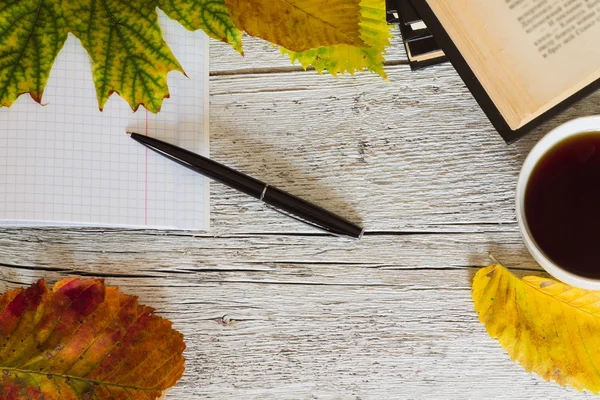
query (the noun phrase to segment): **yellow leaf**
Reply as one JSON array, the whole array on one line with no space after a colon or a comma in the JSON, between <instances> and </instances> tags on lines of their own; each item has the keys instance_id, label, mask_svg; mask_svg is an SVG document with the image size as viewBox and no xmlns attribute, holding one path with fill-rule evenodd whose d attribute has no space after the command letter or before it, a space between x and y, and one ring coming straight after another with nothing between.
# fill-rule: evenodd
<instances>
[{"instance_id":1,"label":"yellow leaf","mask_svg":"<svg viewBox=\"0 0 600 400\"><path fill-rule=\"evenodd\" d=\"M500 264L481 269L476 275L473 284L473 299L480 321L484 323L490 336L497 339L513 361L517 361L529 372L534 372L547 381L553 380L562 386L569 385L580 391L585 389L596 394L600 391L600 319L600 292L575 288L555 280L530 276L520 280Z\"/></svg>"},{"instance_id":2,"label":"yellow leaf","mask_svg":"<svg viewBox=\"0 0 600 400\"><path fill-rule=\"evenodd\" d=\"M360 37L360 13L359 0L225 0L226 5L236 26L253 36L257 36L294 51L304 51L314 48L342 44L358 46L365 46Z\"/></svg>"},{"instance_id":3,"label":"yellow leaf","mask_svg":"<svg viewBox=\"0 0 600 400\"><path fill-rule=\"evenodd\" d=\"M362 71L366 69L388 79L384 69L384 56L386 52L385 48L390 45L391 32L386 20L386 11L385 0L362 0L360 4L361 12L360 34L363 41L369 47L357 47L344 44L340 45L323 47L302 52L295 52L282 48L282 54L288 53L292 62L298 61L305 69L311 65L320 73L325 70L329 71L334 76L340 73Z\"/></svg>"}]
</instances>

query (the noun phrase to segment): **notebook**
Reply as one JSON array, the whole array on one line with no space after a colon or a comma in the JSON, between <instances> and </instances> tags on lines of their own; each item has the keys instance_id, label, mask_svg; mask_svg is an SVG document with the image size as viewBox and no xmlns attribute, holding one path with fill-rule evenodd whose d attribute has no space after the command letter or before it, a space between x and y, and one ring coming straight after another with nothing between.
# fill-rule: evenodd
<instances>
[{"instance_id":1,"label":"notebook","mask_svg":"<svg viewBox=\"0 0 600 400\"><path fill-rule=\"evenodd\" d=\"M600 1L582 0L508 0L496 1L466 0L455 1L439 0L410 0L495 127L507 142L512 142L600 87L600 48L597 41L600 36Z\"/></svg>"},{"instance_id":2,"label":"notebook","mask_svg":"<svg viewBox=\"0 0 600 400\"><path fill-rule=\"evenodd\" d=\"M209 152L208 133L208 39L201 31L189 32L161 13L159 18L165 39L182 65L189 78L178 72L171 72L168 79L171 97L165 100L160 114L151 114L142 107L134 114L126 102L115 94L110 98L103 112L99 112L92 77L91 61L76 37L70 36L53 67L41 106L24 94L11 108L0 108L0 225L74 225L145 228L208 230L209 221L209 186L205 178L146 149L126 135L127 129L149 135L205 155Z\"/></svg>"}]
</instances>

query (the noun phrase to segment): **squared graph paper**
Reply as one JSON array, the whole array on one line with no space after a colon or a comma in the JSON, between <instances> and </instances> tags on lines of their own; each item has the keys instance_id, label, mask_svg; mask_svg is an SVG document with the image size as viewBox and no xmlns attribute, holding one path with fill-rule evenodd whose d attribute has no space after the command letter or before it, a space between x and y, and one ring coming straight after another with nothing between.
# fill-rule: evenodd
<instances>
[{"instance_id":1,"label":"squared graph paper","mask_svg":"<svg viewBox=\"0 0 600 400\"><path fill-rule=\"evenodd\" d=\"M99 112L92 76L92 66L89 57L77 39L71 35L53 67L41 106L24 94L10 109L0 109L0 225L72 225L207 230L209 222L209 187L207 179L147 149L125 134L129 130L155 137L208 156L208 39L202 31L190 32L160 13L159 19L166 41L186 72L189 78L176 71L170 73L168 80L171 98L164 101L161 112L155 115L141 108L134 114L127 103L115 94L109 100L103 112Z\"/></svg>"}]
</instances>

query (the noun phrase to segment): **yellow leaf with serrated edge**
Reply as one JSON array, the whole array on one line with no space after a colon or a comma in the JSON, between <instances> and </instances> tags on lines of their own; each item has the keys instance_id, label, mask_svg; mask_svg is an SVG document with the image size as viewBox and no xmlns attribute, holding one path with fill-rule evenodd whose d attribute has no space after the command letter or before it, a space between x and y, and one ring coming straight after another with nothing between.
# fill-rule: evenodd
<instances>
[{"instance_id":1,"label":"yellow leaf with serrated edge","mask_svg":"<svg viewBox=\"0 0 600 400\"><path fill-rule=\"evenodd\" d=\"M235 26L232 20L224 0L158 0L158 6L172 19L176 20L186 28L193 31L200 29L204 30L208 35L215 39L231 44L239 53L243 54L242 47L242 31Z\"/></svg>"},{"instance_id":2,"label":"yellow leaf with serrated edge","mask_svg":"<svg viewBox=\"0 0 600 400\"><path fill-rule=\"evenodd\" d=\"M156 9L156 3L152 1L114 0L79 0L63 2L61 7L70 30L78 37L94 63L93 72L100 110L102 109L110 96L116 92L127 101L135 111L142 104L151 112L159 112L164 98L170 97L167 82L168 73L173 70L183 71L181 66L163 39Z\"/></svg>"},{"instance_id":3,"label":"yellow leaf with serrated edge","mask_svg":"<svg viewBox=\"0 0 600 400\"><path fill-rule=\"evenodd\" d=\"M534 372L547 381L553 380L562 386L569 385L580 391L585 389L596 394L600 391L600 312L600 292L576 288L551 279L529 276L520 280L500 264L479 270L473 281L473 299L480 321L484 323L490 336L497 339L513 361L517 361L529 372Z\"/></svg>"},{"instance_id":4,"label":"yellow leaf with serrated edge","mask_svg":"<svg viewBox=\"0 0 600 400\"><path fill-rule=\"evenodd\" d=\"M315 48L340 44L346 44L358 46L364 46L359 30L360 15L359 0L224 0L235 24L250 35L259 37L294 51L303 51Z\"/></svg>"},{"instance_id":5,"label":"yellow leaf with serrated edge","mask_svg":"<svg viewBox=\"0 0 600 400\"><path fill-rule=\"evenodd\" d=\"M62 25L61 17L52 6L41 0L22 0L9 2L0 2L0 106L10 107L21 94L28 93L35 101L40 102L53 64L59 52L62 48L67 38L67 32Z\"/></svg>"},{"instance_id":6,"label":"yellow leaf with serrated edge","mask_svg":"<svg viewBox=\"0 0 600 400\"><path fill-rule=\"evenodd\" d=\"M385 0L362 0L360 4L361 12L360 32L361 38L368 47L358 47L344 44L313 49L303 52L295 52L282 48L282 54L288 53L293 64L298 60L305 69L312 65L321 74L325 69L335 76L339 73L348 73L353 74L357 71L368 70L388 79L384 69L384 56L387 48L390 44L391 32L386 20L386 9Z\"/></svg>"}]
</instances>

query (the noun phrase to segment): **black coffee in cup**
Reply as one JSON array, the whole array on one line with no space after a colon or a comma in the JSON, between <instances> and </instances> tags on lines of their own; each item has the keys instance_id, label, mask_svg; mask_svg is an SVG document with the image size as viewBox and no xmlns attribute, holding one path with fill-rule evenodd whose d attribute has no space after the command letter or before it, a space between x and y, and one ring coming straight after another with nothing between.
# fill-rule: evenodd
<instances>
[{"instance_id":1,"label":"black coffee in cup","mask_svg":"<svg viewBox=\"0 0 600 400\"><path fill-rule=\"evenodd\" d=\"M564 139L548 151L538 162L532 172L525 191L524 214L531 236L541 251L558 266L577 275L593 278L600 278L600 132L595 133L584 133Z\"/></svg>"}]
</instances>

